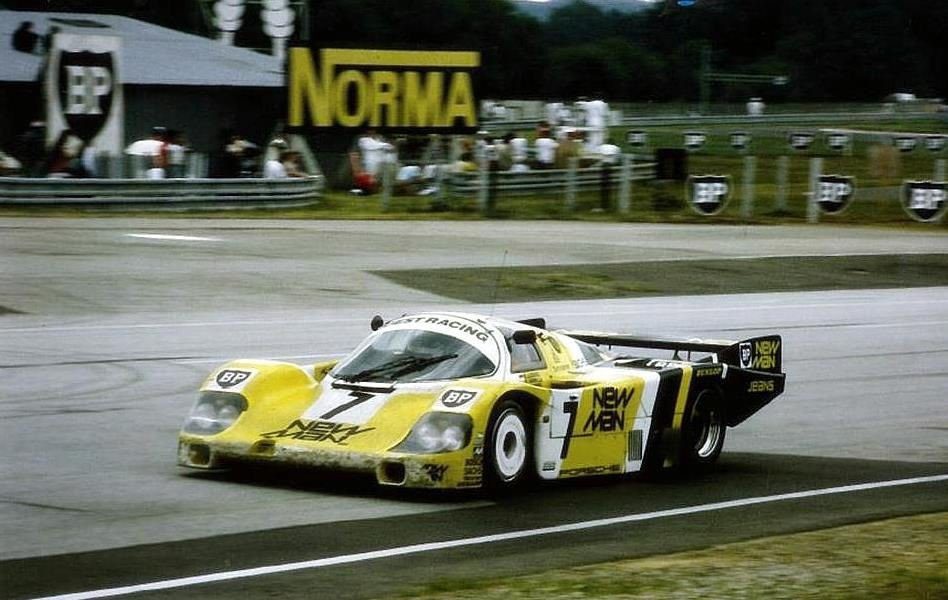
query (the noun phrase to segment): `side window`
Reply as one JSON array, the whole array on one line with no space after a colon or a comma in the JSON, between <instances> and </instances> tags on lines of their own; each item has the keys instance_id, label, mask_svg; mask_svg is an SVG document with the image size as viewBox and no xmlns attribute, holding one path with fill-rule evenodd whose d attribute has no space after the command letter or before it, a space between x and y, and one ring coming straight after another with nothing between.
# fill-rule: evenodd
<instances>
[{"instance_id":1,"label":"side window","mask_svg":"<svg viewBox=\"0 0 948 600\"><path fill-rule=\"evenodd\" d=\"M512 372L517 373L536 370L544 368L545 364L538 350L534 344L516 344L509 340L507 341L510 351Z\"/></svg>"}]
</instances>

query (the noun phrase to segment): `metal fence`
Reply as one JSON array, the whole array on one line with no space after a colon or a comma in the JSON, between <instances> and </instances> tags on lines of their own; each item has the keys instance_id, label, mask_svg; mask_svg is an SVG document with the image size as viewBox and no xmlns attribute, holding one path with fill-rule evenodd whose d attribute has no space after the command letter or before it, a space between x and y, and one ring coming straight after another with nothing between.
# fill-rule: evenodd
<instances>
[{"instance_id":1,"label":"metal fence","mask_svg":"<svg viewBox=\"0 0 948 600\"><path fill-rule=\"evenodd\" d=\"M286 207L307 205L316 202L322 194L324 182L321 176L302 178L272 179L251 178L229 179L66 179L0 178L0 205L71 205L140 206L154 208L196 207L222 208L227 207Z\"/></svg>"}]
</instances>

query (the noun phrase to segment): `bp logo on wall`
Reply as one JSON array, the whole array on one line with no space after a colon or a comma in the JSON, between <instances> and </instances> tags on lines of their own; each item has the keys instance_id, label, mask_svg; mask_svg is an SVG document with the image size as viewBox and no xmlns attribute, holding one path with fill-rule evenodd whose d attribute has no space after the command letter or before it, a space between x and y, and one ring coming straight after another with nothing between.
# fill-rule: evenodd
<instances>
[{"instance_id":1,"label":"bp logo on wall","mask_svg":"<svg viewBox=\"0 0 948 600\"><path fill-rule=\"evenodd\" d=\"M793 132L788 135L788 142L792 149L797 150L807 150L812 144L815 138L814 133L804 132Z\"/></svg>"},{"instance_id":2,"label":"bp logo on wall","mask_svg":"<svg viewBox=\"0 0 948 600\"><path fill-rule=\"evenodd\" d=\"M917 145L917 138L913 136L897 136L893 138L893 144L900 152L907 153L914 151Z\"/></svg>"},{"instance_id":3,"label":"bp logo on wall","mask_svg":"<svg viewBox=\"0 0 948 600\"><path fill-rule=\"evenodd\" d=\"M946 209L948 194L948 183L944 182L922 181L904 181L902 188L902 202L904 210L915 220L923 222L931 222L939 220L943 215Z\"/></svg>"},{"instance_id":4,"label":"bp logo on wall","mask_svg":"<svg viewBox=\"0 0 948 600\"><path fill-rule=\"evenodd\" d=\"M63 116L69 128L85 141L89 141L96 137L108 121L112 109L116 79L115 73L116 69L114 55L110 52L76 51L61 50L59 60L59 97Z\"/></svg>"},{"instance_id":5,"label":"bp logo on wall","mask_svg":"<svg viewBox=\"0 0 948 600\"><path fill-rule=\"evenodd\" d=\"M648 136L646 132L641 130L629 130L626 136L626 140L629 145L636 148L640 148L647 145Z\"/></svg>"},{"instance_id":6,"label":"bp logo on wall","mask_svg":"<svg viewBox=\"0 0 948 600\"><path fill-rule=\"evenodd\" d=\"M683 141L686 148L691 151L698 150L704 146L707 136L704 132L692 131L683 133Z\"/></svg>"},{"instance_id":7,"label":"bp logo on wall","mask_svg":"<svg viewBox=\"0 0 948 600\"><path fill-rule=\"evenodd\" d=\"M850 145L851 139L849 134L836 132L827 134L826 139L826 144L829 149L836 151L841 151L846 149Z\"/></svg>"},{"instance_id":8,"label":"bp logo on wall","mask_svg":"<svg viewBox=\"0 0 948 600\"><path fill-rule=\"evenodd\" d=\"M726 206L730 195L730 177L722 175L690 176L687 183L687 191L690 205L696 213L709 216L720 213Z\"/></svg>"},{"instance_id":9,"label":"bp logo on wall","mask_svg":"<svg viewBox=\"0 0 948 600\"><path fill-rule=\"evenodd\" d=\"M940 152L946 147L946 136L938 135L930 135L925 138L925 146L927 150L934 153L936 152Z\"/></svg>"},{"instance_id":10,"label":"bp logo on wall","mask_svg":"<svg viewBox=\"0 0 948 600\"><path fill-rule=\"evenodd\" d=\"M121 38L114 36L78 34L64 32L53 35L44 81L47 123L47 143L51 145L66 128L100 152L119 153L124 146L123 132L124 106L120 69L121 59Z\"/></svg>"},{"instance_id":11,"label":"bp logo on wall","mask_svg":"<svg viewBox=\"0 0 948 600\"><path fill-rule=\"evenodd\" d=\"M737 150L745 150L750 146L752 137L750 133L745 131L736 131L729 134L729 139L731 147Z\"/></svg>"},{"instance_id":12,"label":"bp logo on wall","mask_svg":"<svg viewBox=\"0 0 948 600\"><path fill-rule=\"evenodd\" d=\"M839 214L847 208L853 199L856 187L854 177L837 175L821 175L817 183L816 198L820 209L827 214Z\"/></svg>"}]
</instances>

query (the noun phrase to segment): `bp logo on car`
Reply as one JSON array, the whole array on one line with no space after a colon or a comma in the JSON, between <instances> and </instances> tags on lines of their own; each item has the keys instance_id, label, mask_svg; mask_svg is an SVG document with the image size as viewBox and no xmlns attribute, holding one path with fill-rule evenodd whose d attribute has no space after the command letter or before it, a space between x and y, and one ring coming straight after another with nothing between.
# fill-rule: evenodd
<instances>
[{"instance_id":1,"label":"bp logo on car","mask_svg":"<svg viewBox=\"0 0 948 600\"><path fill-rule=\"evenodd\" d=\"M817 181L816 200L821 210L828 214L837 214L845 210L853 199L855 191L855 180L852 176L830 175L821 175Z\"/></svg>"},{"instance_id":2,"label":"bp logo on car","mask_svg":"<svg viewBox=\"0 0 948 600\"><path fill-rule=\"evenodd\" d=\"M223 369L216 374L210 387L223 391L239 392L246 385L256 372L255 370L229 369Z\"/></svg>"},{"instance_id":3,"label":"bp logo on car","mask_svg":"<svg viewBox=\"0 0 948 600\"><path fill-rule=\"evenodd\" d=\"M691 207L697 213L703 215L714 215L720 213L726 206L730 193L730 182L728 176L720 175L689 176L687 187Z\"/></svg>"},{"instance_id":4,"label":"bp logo on car","mask_svg":"<svg viewBox=\"0 0 948 600\"><path fill-rule=\"evenodd\" d=\"M914 219L921 222L931 222L939 220L943 215L948 204L948 182L918 181L905 181L902 188L902 202L904 210Z\"/></svg>"}]
</instances>

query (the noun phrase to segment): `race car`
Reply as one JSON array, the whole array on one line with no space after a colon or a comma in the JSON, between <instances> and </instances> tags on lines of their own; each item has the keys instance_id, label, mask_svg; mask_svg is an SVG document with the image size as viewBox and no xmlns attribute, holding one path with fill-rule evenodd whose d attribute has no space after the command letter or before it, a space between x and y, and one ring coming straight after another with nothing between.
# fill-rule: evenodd
<instances>
[{"instance_id":1,"label":"race car","mask_svg":"<svg viewBox=\"0 0 948 600\"><path fill-rule=\"evenodd\" d=\"M666 469L693 470L712 466L722 450L727 427L737 426L784 391L781 338L776 334L739 341L658 339L617 333L548 330L543 319L516 321L463 313L423 313L385 321L376 315L371 324L372 332L348 357L306 366L266 360L235 360L213 371L201 387L200 394L179 435L178 461L181 466L203 469L229 468L248 463L279 463L317 468L328 477L335 470L367 473L381 485L426 488L486 488L505 491L532 479L549 480ZM666 351L666 358L643 355L641 350Z\"/></svg>"}]
</instances>

